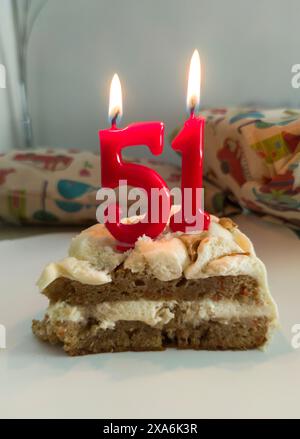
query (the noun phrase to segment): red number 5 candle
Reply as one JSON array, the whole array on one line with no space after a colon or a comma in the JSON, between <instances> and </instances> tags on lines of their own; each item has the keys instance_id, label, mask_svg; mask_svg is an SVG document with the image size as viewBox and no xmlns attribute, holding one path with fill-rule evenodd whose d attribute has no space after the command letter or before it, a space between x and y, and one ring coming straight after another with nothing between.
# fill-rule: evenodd
<instances>
[{"instance_id":1,"label":"red number 5 candle","mask_svg":"<svg viewBox=\"0 0 300 439\"><path fill-rule=\"evenodd\" d=\"M101 154L101 179L102 187L111 188L115 188L119 186L121 180L126 180L129 186L142 188L147 192L148 204L147 215L143 222L139 222L135 224L123 224L121 221L121 209L118 204L113 207L116 209L115 221L111 221L108 216L105 223L107 228L120 244L118 248L121 250L125 250L133 246L138 237L144 235L154 238L160 234L165 228L168 218L170 210L170 194L167 185L158 173L148 167L131 163L124 162L121 154L123 149L130 146L134 146L147 145L154 155L162 154L163 146L164 123L160 122L145 122L132 124L122 129L117 128L117 120L122 114L122 95L120 82L118 76L114 75L111 85L110 95L109 116L112 122L111 129L99 131ZM152 215L151 204L151 190L154 188L160 191L160 209L156 218L156 222L151 222Z\"/></svg>"},{"instance_id":2,"label":"red number 5 candle","mask_svg":"<svg viewBox=\"0 0 300 439\"><path fill-rule=\"evenodd\" d=\"M210 216L202 210L202 189L204 133L205 119L194 114L200 102L200 92L201 72L199 52L195 50L191 60L189 74L187 98L187 106L190 112L190 118L185 122L184 126L172 143L172 148L182 153L182 177L181 186L182 206L180 211L172 217L170 225L173 231L179 231L183 232L190 231L197 231L200 229L207 229L210 221Z\"/></svg>"}]
</instances>

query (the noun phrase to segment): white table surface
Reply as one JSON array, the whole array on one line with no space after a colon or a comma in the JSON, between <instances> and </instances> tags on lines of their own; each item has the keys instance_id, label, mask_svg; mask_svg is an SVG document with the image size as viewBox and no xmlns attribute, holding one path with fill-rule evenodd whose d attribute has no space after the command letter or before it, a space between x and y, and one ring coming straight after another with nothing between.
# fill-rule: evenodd
<instances>
[{"instance_id":1,"label":"white table surface","mask_svg":"<svg viewBox=\"0 0 300 439\"><path fill-rule=\"evenodd\" d=\"M273 417L300 417L300 349L293 349L291 344L293 324L300 323L300 241L293 232L280 226L268 224L255 217L240 217L236 220L253 241L258 254L265 262L268 270L271 289L279 307L282 328L276 334L266 352L257 351L239 352L202 352L169 350L164 352L106 354L72 358L67 356L62 349L38 341L31 333L31 319L42 315L47 303L46 299L38 293L35 282L42 269L47 262L64 257L73 232L63 231L49 233L44 229L37 229L32 237L32 229L0 229L0 323L7 327L7 348L0 351L0 417L40 417L157 418Z\"/></svg>"}]
</instances>

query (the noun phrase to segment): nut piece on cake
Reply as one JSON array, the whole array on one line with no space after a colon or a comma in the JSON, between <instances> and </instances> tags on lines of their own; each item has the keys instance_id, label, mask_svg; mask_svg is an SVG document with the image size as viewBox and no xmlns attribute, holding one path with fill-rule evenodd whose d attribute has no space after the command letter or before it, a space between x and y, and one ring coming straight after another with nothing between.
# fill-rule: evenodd
<instances>
[{"instance_id":1,"label":"nut piece on cake","mask_svg":"<svg viewBox=\"0 0 300 439\"><path fill-rule=\"evenodd\" d=\"M252 244L231 220L212 218L208 231L193 235L165 232L155 240L145 237L138 238L134 249L122 254L116 250L116 242L103 225L98 224L87 229L73 239L69 251L69 256L59 262L49 264L44 270L38 282L39 289L49 298L49 306L42 321L33 321L33 333L44 341L61 344L69 355L80 355L104 352L159 350L169 347L209 350L244 349L260 348L265 345L277 323L277 308L269 292L264 264L256 257Z\"/></svg>"}]
</instances>

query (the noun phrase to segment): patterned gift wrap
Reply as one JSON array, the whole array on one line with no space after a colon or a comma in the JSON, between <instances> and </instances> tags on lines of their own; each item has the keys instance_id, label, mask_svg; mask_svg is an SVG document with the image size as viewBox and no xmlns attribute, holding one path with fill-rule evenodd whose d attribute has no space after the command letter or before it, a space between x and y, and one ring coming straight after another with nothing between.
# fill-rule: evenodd
<instances>
[{"instance_id":1,"label":"patterned gift wrap","mask_svg":"<svg viewBox=\"0 0 300 439\"><path fill-rule=\"evenodd\" d=\"M205 136L205 173L207 184L207 190L211 195L207 194L208 203L216 214L236 203L242 207L274 220L286 223L296 230L300 228L300 110L279 109L275 110L255 110L247 109L215 109L202 112L207 120Z\"/></svg>"},{"instance_id":2,"label":"patterned gift wrap","mask_svg":"<svg viewBox=\"0 0 300 439\"><path fill-rule=\"evenodd\" d=\"M12 151L0 157L0 217L7 222L19 224L84 224L95 223L97 206L96 193L100 186L100 158L98 154L86 151L43 148L30 151ZM170 188L180 185L180 168L158 161L143 159L133 159L135 163L140 163L155 169L165 180Z\"/></svg>"}]
</instances>

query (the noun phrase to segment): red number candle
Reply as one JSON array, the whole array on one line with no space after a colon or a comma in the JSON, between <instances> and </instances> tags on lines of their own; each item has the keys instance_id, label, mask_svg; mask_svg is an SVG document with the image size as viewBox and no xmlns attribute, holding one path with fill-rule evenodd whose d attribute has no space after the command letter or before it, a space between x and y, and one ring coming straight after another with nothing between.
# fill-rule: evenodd
<instances>
[{"instance_id":1,"label":"red number candle","mask_svg":"<svg viewBox=\"0 0 300 439\"><path fill-rule=\"evenodd\" d=\"M191 60L188 83L187 102L187 106L190 112L190 118L185 122L184 126L172 143L172 148L182 153L182 179L181 183L182 199L182 205L180 211L172 217L170 225L173 231L179 231L184 232L188 231L199 230L199 224L201 229L207 230L210 220L210 216L201 209L202 202L201 198L202 190L204 134L205 120L203 117L196 116L195 112L200 102L200 91L201 73L199 52L195 50Z\"/></svg>"},{"instance_id":2,"label":"red number candle","mask_svg":"<svg viewBox=\"0 0 300 439\"><path fill-rule=\"evenodd\" d=\"M138 237L144 235L154 238L160 234L165 228L168 218L170 210L170 194L167 185L158 173L148 167L131 163L124 162L122 158L122 150L127 147L145 145L151 150L152 154L157 155L161 154L163 147L164 124L161 122L152 122L134 123L122 129L117 128L117 120L122 114L122 95L120 82L118 76L114 75L111 85L110 96L109 115L111 119L112 123L111 129L103 130L99 131L101 155L101 179L102 187L111 188L115 188L119 186L121 180L126 180L129 186L142 188L146 191L148 199L148 206L146 218L141 222L133 224L123 224L121 220L121 207L117 204L113 207L115 210L115 221L111 221L108 215L105 224L109 231L120 243L118 247L121 250L126 250L133 246ZM152 215L151 196L151 192L153 188L160 190L160 203L158 215L156 217L156 222L151 222Z\"/></svg>"}]
</instances>

